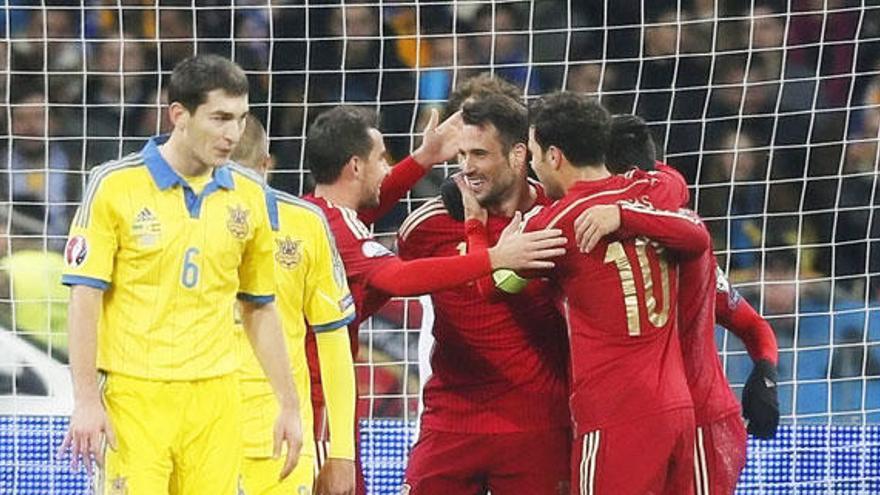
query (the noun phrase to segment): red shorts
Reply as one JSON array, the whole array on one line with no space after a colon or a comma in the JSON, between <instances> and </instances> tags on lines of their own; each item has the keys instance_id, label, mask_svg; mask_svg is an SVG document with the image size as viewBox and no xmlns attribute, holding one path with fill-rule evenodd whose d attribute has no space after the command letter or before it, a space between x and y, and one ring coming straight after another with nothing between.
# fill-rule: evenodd
<instances>
[{"instance_id":1,"label":"red shorts","mask_svg":"<svg viewBox=\"0 0 880 495\"><path fill-rule=\"evenodd\" d=\"M581 495L638 495L653 494L684 495L693 494L694 468L694 418L692 409L679 409L589 432L576 439L573 446L571 472L572 494Z\"/></svg>"},{"instance_id":2,"label":"red shorts","mask_svg":"<svg viewBox=\"0 0 880 495\"><path fill-rule=\"evenodd\" d=\"M540 431L490 434L470 434L443 432L423 429L411 453L406 471L404 489L400 492L412 495L469 495L484 494L490 491L494 495L561 495L569 493L568 468L571 440L570 430L566 428Z\"/></svg>"},{"instance_id":3,"label":"red shorts","mask_svg":"<svg viewBox=\"0 0 880 495\"><path fill-rule=\"evenodd\" d=\"M694 462L695 490L696 495L726 495L733 494L740 475L746 464L747 433L742 419L738 412L714 422L696 429L696 445Z\"/></svg>"}]
</instances>

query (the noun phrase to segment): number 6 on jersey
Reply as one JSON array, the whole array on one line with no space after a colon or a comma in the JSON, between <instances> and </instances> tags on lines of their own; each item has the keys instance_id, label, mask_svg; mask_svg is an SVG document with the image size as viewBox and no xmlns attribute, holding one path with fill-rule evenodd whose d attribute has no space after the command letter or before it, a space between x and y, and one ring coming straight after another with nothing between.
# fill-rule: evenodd
<instances>
[{"instance_id":1,"label":"number 6 on jersey","mask_svg":"<svg viewBox=\"0 0 880 495\"><path fill-rule=\"evenodd\" d=\"M187 249L184 255L183 262L183 268L181 276L181 282L184 287L191 289L197 285L199 276L199 268L193 258L199 254L199 248L192 247Z\"/></svg>"}]
</instances>

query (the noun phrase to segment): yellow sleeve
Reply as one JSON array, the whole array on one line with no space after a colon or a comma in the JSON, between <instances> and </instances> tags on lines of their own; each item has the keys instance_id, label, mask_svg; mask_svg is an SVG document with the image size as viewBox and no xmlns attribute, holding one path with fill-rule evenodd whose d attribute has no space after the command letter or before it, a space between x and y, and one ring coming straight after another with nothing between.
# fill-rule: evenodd
<instances>
[{"instance_id":1,"label":"yellow sleeve","mask_svg":"<svg viewBox=\"0 0 880 495\"><path fill-rule=\"evenodd\" d=\"M62 282L66 285L85 285L104 290L109 289L113 274L115 257L118 245L118 226L117 217L113 209L112 189L100 174L95 174L92 182L87 189L85 198L73 219L64 252L65 266L62 276Z\"/></svg>"},{"instance_id":2,"label":"yellow sleeve","mask_svg":"<svg viewBox=\"0 0 880 495\"><path fill-rule=\"evenodd\" d=\"M322 214L315 212L316 220L311 241L314 248L310 251L309 270L306 279L304 306L305 316L316 336L322 382L328 416L331 439L329 457L354 460L354 432L356 395L354 368L347 326L355 317L354 305L347 283L343 264L336 248L334 238Z\"/></svg>"},{"instance_id":3,"label":"yellow sleeve","mask_svg":"<svg viewBox=\"0 0 880 495\"><path fill-rule=\"evenodd\" d=\"M270 201L274 202L266 190L262 190L259 198L253 202L254 235L249 239L244 251L239 269L239 279L240 283L238 298L257 303L268 303L274 300L275 285L274 276L274 238L270 221L269 211Z\"/></svg>"},{"instance_id":4,"label":"yellow sleeve","mask_svg":"<svg viewBox=\"0 0 880 495\"><path fill-rule=\"evenodd\" d=\"M353 460L355 452L354 437L356 392L353 362L347 328L343 326L335 330L317 333L316 340L322 381L331 438L329 457L333 458Z\"/></svg>"},{"instance_id":5,"label":"yellow sleeve","mask_svg":"<svg viewBox=\"0 0 880 495\"><path fill-rule=\"evenodd\" d=\"M310 240L309 261L304 298L304 314L312 329L316 332L331 330L344 326L354 320L355 307L348 287L343 263L335 245L335 240L322 214L315 212L314 228L310 229L314 234Z\"/></svg>"}]
</instances>

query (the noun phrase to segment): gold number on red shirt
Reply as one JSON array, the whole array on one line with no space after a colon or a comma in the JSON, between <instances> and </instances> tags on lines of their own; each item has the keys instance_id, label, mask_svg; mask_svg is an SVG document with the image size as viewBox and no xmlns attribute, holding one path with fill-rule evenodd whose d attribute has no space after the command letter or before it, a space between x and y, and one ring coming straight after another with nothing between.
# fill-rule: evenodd
<instances>
[{"instance_id":1,"label":"gold number on red shirt","mask_svg":"<svg viewBox=\"0 0 880 495\"><path fill-rule=\"evenodd\" d=\"M645 305L649 322L655 327L662 327L667 323L670 311L670 281L668 261L662 256L663 248L654 243L649 244L645 239L639 238L635 242L636 255L643 282L643 292L646 296ZM604 263L614 263L618 271L626 309L628 333L631 337L641 335L641 322L638 295L632 264L625 251L621 242L613 242L607 246ZM647 253L649 246L655 253L658 261L660 282L663 302L663 306L658 312L657 301L654 295L654 274L651 269Z\"/></svg>"}]
</instances>

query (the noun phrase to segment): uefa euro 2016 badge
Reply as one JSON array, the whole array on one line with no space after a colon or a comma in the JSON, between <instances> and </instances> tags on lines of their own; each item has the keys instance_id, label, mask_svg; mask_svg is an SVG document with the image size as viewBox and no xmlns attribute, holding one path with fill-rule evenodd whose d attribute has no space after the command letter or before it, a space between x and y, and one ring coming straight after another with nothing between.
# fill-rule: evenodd
<instances>
[{"instance_id":1,"label":"uefa euro 2016 badge","mask_svg":"<svg viewBox=\"0 0 880 495\"><path fill-rule=\"evenodd\" d=\"M227 221L227 227L231 234L237 239L242 240L246 238L249 230L248 221L249 211L239 205L232 207L228 207L229 217Z\"/></svg>"},{"instance_id":2,"label":"uefa euro 2016 badge","mask_svg":"<svg viewBox=\"0 0 880 495\"><path fill-rule=\"evenodd\" d=\"M85 237L78 235L69 238L65 247L64 255L67 266L75 268L81 266L84 262L88 254L88 244Z\"/></svg>"},{"instance_id":3,"label":"uefa euro 2016 badge","mask_svg":"<svg viewBox=\"0 0 880 495\"><path fill-rule=\"evenodd\" d=\"M302 241L293 239L289 235L284 239L276 239L277 249L275 254L275 258L279 265L286 269L292 269L300 262L301 258L300 246Z\"/></svg>"}]
</instances>

